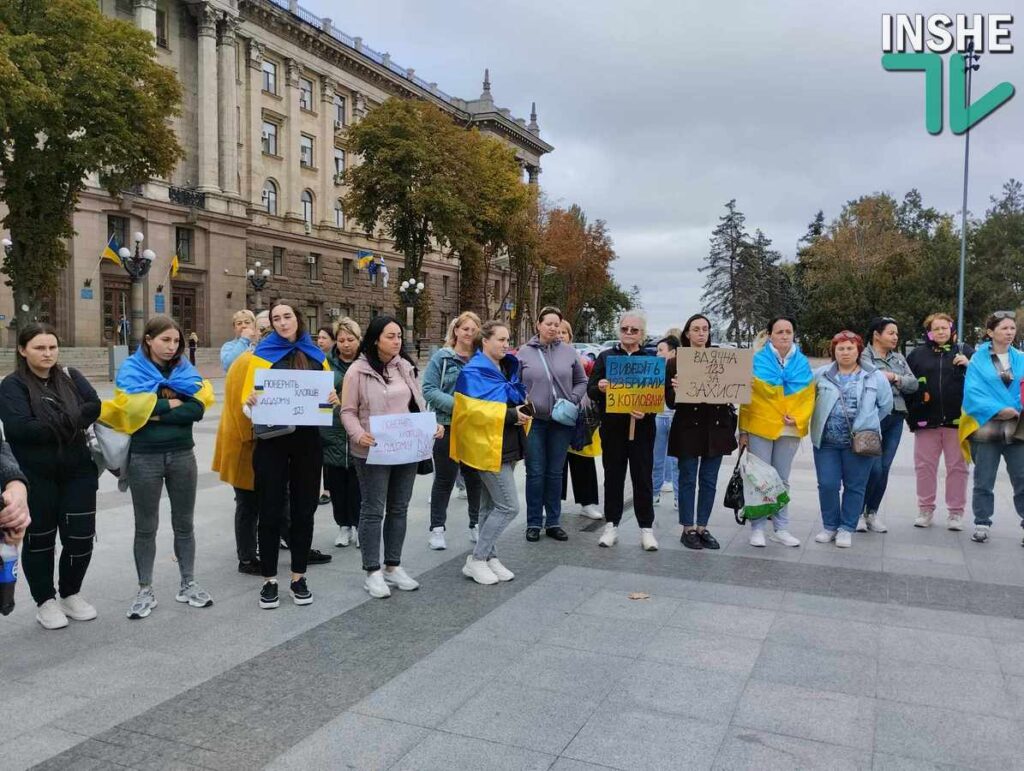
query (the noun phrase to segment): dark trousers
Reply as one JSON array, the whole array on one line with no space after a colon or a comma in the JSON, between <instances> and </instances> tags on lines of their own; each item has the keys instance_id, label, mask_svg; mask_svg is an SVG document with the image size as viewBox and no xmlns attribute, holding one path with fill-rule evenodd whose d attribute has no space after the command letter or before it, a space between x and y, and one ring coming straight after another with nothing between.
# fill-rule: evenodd
<instances>
[{"instance_id":1,"label":"dark trousers","mask_svg":"<svg viewBox=\"0 0 1024 771\"><path fill-rule=\"evenodd\" d=\"M240 562L253 562L257 560L257 539L259 515L258 498L256 491L234 487L235 511L234 519L237 557Z\"/></svg>"},{"instance_id":2,"label":"dark trousers","mask_svg":"<svg viewBox=\"0 0 1024 771\"><path fill-rule=\"evenodd\" d=\"M566 463L563 471L561 499L567 501L568 485L570 473L572 478L573 495L575 502L581 506L599 504L599 492L596 468L595 458L576 455L571 452L567 454Z\"/></svg>"},{"instance_id":3,"label":"dark trousers","mask_svg":"<svg viewBox=\"0 0 1024 771\"><path fill-rule=\"evenodd\" d=\"M430 509L430 529L446 526L447 511L457 475L461 468L466 487L470 528L478 524L481 494L481 481L478 471L458 463L450 458L450 427L446 427L444 436L435 440L433 451L434 477L431 490Z\"/></svg>"},{"instance_id":4,"label":"dark trousers","mask_svg":"<svg viewBox=\"0 0 1024 771\"><path fill-rule=\"evenodd\" d=\"M258 535L262 575L269 579L277 574L281 532L286 514L286 503L290 504L290 522L287 528L291 559L291 572L298 574L305 574L312 539L314 516L318 505L322 465L322 452L320 436L316 428L299 426L293 433L271 439L257 440L253 460L259 509Z\"/></svg>"},{"instance_id":5,"label":"dark trousers","mask_svg":"<svg viewBox=\"0 0 1024 771\"><path fill-rule=\"evenodd\" d=\"M897 412L889 415L881 421L882 455L874 459L866 487L864 505L866 510L873 513L877 512L886 491L891 466L901 441L905 414Z\"/></svg>"},{"instance_id":6,"label":"dark trousers","mask_svg":"<svg viewBox=\"0 0 1024 771\"><path fill-rule=\"evenodd\" d=\"M68 469L48 469L44 472L30 467L22 469L28 479L28 503L32 520L27 530L22 551L22 566L34 601L40 605L56 596L53 580L56 540L59 533L62 548L58 568L58 585L61 598L79 593L90 562L95 534L95 519L97 480L96 466L87 459Z\"/></svg>"},{"instance_id":7,"label":"dark trousers","mask_svg":"<svg viewBox=\"0 0 1024 771\"><path fill-rule=\"evenodd\" d=\"M324 465L327 482L327 489L330 494L334 519L338 527L358 527L359 517L361 502L360 488L357 474L354 465L347 468L340 466Z\"/></svg>"},{"instance_id":8,"label":"dark trousers","mask_svg":"<svg viewBox=\"0 0 1024 771\"><path fill-rule=\"evenodd\" d=\"M628 465L633 491L634 509L639 527L652 528L654 520L652 478L655 429L653 420L637 421L633 440L629 441L627 433L616 426L609 429L604 425L600 427L603 456L605 498L604 511L607 522L619 525L623 513L625 477Z\"/></svg>"}]
</instances>

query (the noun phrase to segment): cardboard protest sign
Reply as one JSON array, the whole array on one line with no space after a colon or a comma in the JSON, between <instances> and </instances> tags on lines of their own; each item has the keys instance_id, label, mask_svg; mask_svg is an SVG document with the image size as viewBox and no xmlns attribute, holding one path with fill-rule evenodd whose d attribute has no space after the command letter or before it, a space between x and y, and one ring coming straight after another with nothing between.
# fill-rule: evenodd
<instances>
[{"instance_id":1,"label":"cardboard protest sign","mask_svg":"<svg viewBox=\"0 0 1024 771\"><path fill-rule=\"evenodd\" d=\"M606 412L611 413L629 413L633 412L658 413L665 409L664 397L665 379L665 359L655 356L611 356L606 359L606 379L610 382L606 394Z\"/></svg>"},{"instance_id":2,"label":"cardboard protest sign","mask_svg":"<svg viewBox=\"0 0 1024 771\"><path fill-rule=\"evenodd\" d=\"M316 425L331 426L333 407L328 402L329 395L334 389L334 377L332 372L320 370L259 369L255 372L254 389L258 396L258 400L252 411L252 423L260 425Z\"/></svg>"},{"instance_id":3,"label":"cardboard protest sign","mask_svg":"<svg viewBox=\"0 0 1024 771\"><path fill-rule=\"evenodd\" d=\"M752 365L754 353L752 349L679 347L677 351L677 385L675 398L677 403L748 404L751 400Z\"/></svg>"},{"instance_id":4,"label":"cardboard protest sign","mask_svg":"<svg viewBox=\"0 0 1024 771\"><path fill-rule=\"evenodd\" d=\"M405 413L401 414L370 416L370 432L376 441L375 445L369 448L367 463L373 465L396 465L421 461L431 457L433 450L435 433L437 428L435 413Z\"/></svg>"}]
</instances>

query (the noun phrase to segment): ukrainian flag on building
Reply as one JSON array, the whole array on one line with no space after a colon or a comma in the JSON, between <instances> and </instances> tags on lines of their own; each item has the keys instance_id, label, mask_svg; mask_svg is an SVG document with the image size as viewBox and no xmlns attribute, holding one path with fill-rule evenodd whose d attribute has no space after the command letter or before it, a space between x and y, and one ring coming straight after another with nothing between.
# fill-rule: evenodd
<instances>
[{"instance_id":1,"label":"ukrainian flag on building","mask_svg":"<svg viewBox=\"0 0 1024 771\"><path fill-rule=\"evenodd\" d=\"M356 254L356 265L357 269L365 269L374 262L374 255L372 252L360 250Z\"/></svg>"},{"instance_id":2,"label":"ukrainian flag on building","mask_svg":"<svg viewBox=\"0 0 1024 771\"><path fill-rule=\"evenodd\" d=\"M99 421L120 433L133 434L147 424L157 403L159 388L167 387L183 396L194 398L207 409L215 402L213 387L186 358L182 358L170 375L166 377L146 355L141 345L133 355L126 359L117 373L113 398L102 402Z\"/></svg>"},{"instance_id":3,"label":"ukrainian flag on building","mask_svg":"<svg viewBox=\"0 0 1024 771\"><path fill-rule=\"evenodd\" d=\"M325 370L330 371L330 366L325 355L313 342L308 333L298 338L295 343L291 343L273 331L257 345L250 359L247 373L241 391L243 405L255 389L255 375L257 370L271 368L280 360L294 351L300 351L309 359L319 365ZM320 404L320 411L328 411L334 408L327 404Z\"/></svg>"},{"instance_id":4,"label":"ukrainian flag on building","mask_svg":"<svg viewBox=\"0 0 1024 771\"><path fill-rule=\"evenodd\" d=\"M482 471L499 472L501 468L504 426L509 402L520 405L526 401L526 392L519 376L519 361L510 354L505 356L511 375L509 379L481 352L477 352L461 371L455 389L450 441L450 458Z\"/></svg>"},{"instance_id":5,"label":"ukrainian flag on building","mask_svg":"<svg viewBox=\"0 0 1024 771\"><path fill-rule=\"evenodd\" d=\"M963 456L968 463L972 462L970 436L1003 409L1009 407L1021 412L1022 404L1020 383L1024 375L1024 354L1013 347L1009 347L1010 367L1015 380L1008 386L1003 383L992 361L991 343L985 342L978 346L967 370L964 386L962 413L958 426L958 435Z\"/></svg>"},{"instance_id":6,"label":"ukrainian flag on building","mask_svg":"<svg viewBox=\"0 0 1024 771\"><path fill-rule=\"evenodd\" d=\"M781 436L785 425L783 418L787 414L795 420L798 435L802 437L807 434L815 400L815 390L812 370L807 359L798 348L789 357L784 368L780 363L773 348L767 343L753 358L752 398L750 403L741 406L739 416L739 430L774 441Z\"/></svg>"}]
</instances>

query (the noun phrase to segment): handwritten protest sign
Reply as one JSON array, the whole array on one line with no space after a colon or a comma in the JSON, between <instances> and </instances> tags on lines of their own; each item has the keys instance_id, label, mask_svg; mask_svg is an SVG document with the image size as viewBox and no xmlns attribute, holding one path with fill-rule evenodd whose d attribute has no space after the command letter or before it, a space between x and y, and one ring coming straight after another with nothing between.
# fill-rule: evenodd
<instances>
[{"instance_id":1,"label":"handwritten protest sign","mask_svg":"<svg viewBox=\"0 0 1024 771\"><path fill-rule=\"evenodd\" d=\"M406 413L404 414L370 416L370 432L376 441L375 445L369 448L367 463L377 465L394 465L416 462L430 458L432 454L436 429L436 417L434 413Z\"/></svg>"},{"instance_id":2,"label":"handwritten protest sign","mask_svg":"<svg viewBox=\"0 0 1024 771\"><path fill-rule=\"evenodd\" d=\"M328 402L329 393L334 389L334 377L332 372L321 370L260 369L255 372L254 387L259 399L253 410L253 423L261 425L331 425L333 408Z\"/></svg>"},{"instance_id":3,"label":"handwritten protest sign","mask_svg":"<svg viewBox=\"0 0 1024 771\"><path fill-rule=\"evenodd\" d=\"M664 410L665 366L665 359L653 356L611 356L606 359L606 378L610 382L606 394L606 409L608 413L629 413L633 412L658 413Z\"/></svg>"},{"instance_id":4,"label":"handwritten protest sign","mask_svg":"<svg viewBox=\"0 0 1024 771\"><path fill-rule=\"evenodd\" d=\"M746 404L751 402L751 390L753 350L749 349L680 347L677 351L677 377L676 402L681 403Z\"/></svg>"}]
</instances>

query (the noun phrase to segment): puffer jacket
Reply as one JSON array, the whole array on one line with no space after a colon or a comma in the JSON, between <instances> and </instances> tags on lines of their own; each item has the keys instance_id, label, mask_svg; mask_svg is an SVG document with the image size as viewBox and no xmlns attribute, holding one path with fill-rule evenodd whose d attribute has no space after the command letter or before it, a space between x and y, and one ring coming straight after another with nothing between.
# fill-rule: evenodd
<instances>
[{"instance_id":1,"label":"puffer jacket","mask_svg":"<svg viewBox=\"0 0 1024 771\"><path fill-rule=\"evenodd\" d=\"M444 347L437 351L430 359L422 379L422 390L425 403L435 412L438 423L446 426L450 425L454 404L454 392L458 377L468 360L463 360L451 347Z\"/></svg>"},{"instance_id":2,"label":"puffer jacket","mask_svg":"<svg viewBox=\"0 0 1024 771\"><path fill-rule=\"evenodd\" d=\"M348 436L342 423L339 409L334 409L333 414L333 421L331 427L323 426L319 428L323 450L323 465L347 468L352 466L352 456L349 446ZM334 384L335 390L340 400L344 377L353 362L344 362L338 355L336 348L332 348L328 356L328 361L334 376Z\"/></svg>"}]
</instances>

